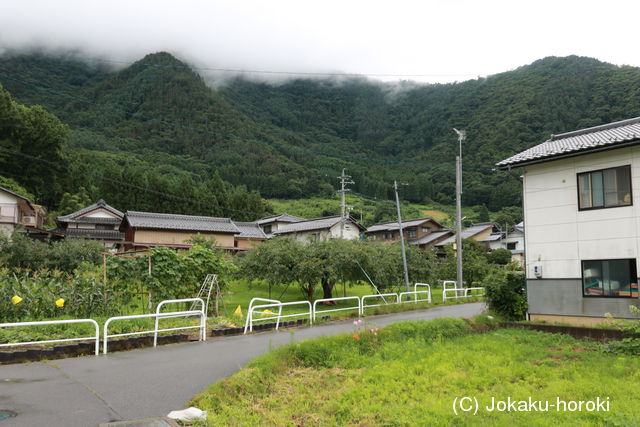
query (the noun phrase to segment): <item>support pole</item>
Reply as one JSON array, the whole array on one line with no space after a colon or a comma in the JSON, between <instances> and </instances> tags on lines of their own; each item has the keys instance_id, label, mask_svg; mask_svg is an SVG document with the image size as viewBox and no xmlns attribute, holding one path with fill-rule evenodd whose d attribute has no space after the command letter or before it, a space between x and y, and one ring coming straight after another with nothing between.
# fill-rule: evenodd
<instances>
[{"instance_id":1,"label":"support pole","mask_svg":"<svg viewBox=\"0 0 640 427\"><path fill-rule=\"evenodd\" d=\"M394 181L394 186L396 201L397 213L398 221L400 236L403 266L404 279L407 293L410 292L410 286L409 281L405 247L401 214L400 206L399 202L398 189L397 181Z\"/></svg>"},{"instance_id":2,"label":"support pole","mask_svg":"<svg viewBox=\"0 0 640 427\"><path fill-rule=\"evenodd\" d=\"M461 159L458 155L456 158L456 245L457 267L457 285L459 289L463 287L462 252L462 244L461 203Z\"/></svg>"},{"instance_id":3,"label":"support pole","mask_svg":"<svg viewBox=\"0 0 640 427\"><path fill-rule=\"evenodd\" d=\"M341 194L341 217L340 234L340 238L344 238L344 233L345 223L348 216L347 210L346 199L346 194L347 190L346 185L350 184L354 184L349 175L346 175L346 170L343 168L341 176L337 177L339 178L341 183L341 188L339 191Z\"/></svg>"}]
</instances>

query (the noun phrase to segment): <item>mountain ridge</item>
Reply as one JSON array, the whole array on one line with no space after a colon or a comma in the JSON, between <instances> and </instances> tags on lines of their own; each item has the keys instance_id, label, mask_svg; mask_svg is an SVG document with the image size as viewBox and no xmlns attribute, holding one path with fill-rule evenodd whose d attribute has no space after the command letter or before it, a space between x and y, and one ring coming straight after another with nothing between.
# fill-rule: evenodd
<instances>
[{"instance_id":1,"label":"mountain ridge","mask_svg":"<svg viewBox=\"0 0 640 427\"><path fill-rule=\"evenodd\" d=\"M265 197L294 198L330 194L336 186L335 176L345 167L354 178L356 191L381 198L390 197L393 180L410 183L401 197L414 202L434 201L447 204L453 202L454 160L457 146L452 127L466 128L468 137L465 147L465 205L487 205L493 211L520 204L520 183L491 170L496 162L543 140L549 135L640 115L640 71L637 67L617 66L586 57L547 57L511 71L458 83L415 85L408 83L390 84L349 77L328 80L296 78L275 85L237 77L216 88L207 85L207 79L172 55L159 51L117 71L44 55L0 56L1 70L88 101L62 100L58 97L4 78L0 81L22 103L43 105L72 127L71 149L100 157L100 153L133 154L156 160L155 166L186 171L197 180L217 175L234 184L257 190ZM412 86L394 94L396 87Z\"/></svg>"}]
</instances>

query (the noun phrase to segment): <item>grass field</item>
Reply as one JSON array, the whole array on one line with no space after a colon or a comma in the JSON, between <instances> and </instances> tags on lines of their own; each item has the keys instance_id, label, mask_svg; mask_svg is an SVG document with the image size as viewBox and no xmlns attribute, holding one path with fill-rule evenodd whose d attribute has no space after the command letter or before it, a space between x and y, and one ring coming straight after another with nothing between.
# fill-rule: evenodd
<instances>
[{"instance_id":1,"label":"grass field","mask_svg":"<svg viewBox=\"0 0 640 427\"><path fill-rule=\"evenodd\" d=\"M272 286L270 289L266 283L259 281L234 281L229 290L225 292L220 303L220 314L222 318L219 322L240 326L244 323L249 303L252 298L260 298L273 299L285 302L301 301L307 299L296 284ZM365 315L389 313L418 308L427 308L442 304L442 290L440 286L432 287L432 303L422 302L397 305L393 304L378 307L366 308ZM365 283L338 285L333 292L333 297L354 296L361 297L367 295L377 294L374 288ZM308 306L300 305L284 307L282 314L286 315L308 311ZM356 301L352 300L348 301L337 301L337 304L329 306L318 306L324 309L346 308L357 305ZM327 313L333 319L357 316L357 310ZM477 298L470 298L447 301L447 304L452 304L475 301ZM239 305L243 316L233 316L234 312ZM318 288L314 299L322 298L322 290ZM384 303L382 299L372 300L367 304ZM384 290L381 292L403 292L403 289ZM387 296L386 301L390 303L395 303L395 299ZM427 297L424 295L419 295L420 299ZM215 324L216 320L211 320L210 324Z\"/></svg>"},{"instance_id":2,"label":"grass field","mask_svg":"<svg viewBox=\"0 0 640 427\"><path fill-rule=\"evenodd\" d=\"M358 340L352 334L311 340L281 348L254 361L234 375L217 383L193 399L191 404L209 412L208 425L250 425L359 426L470 425L530 426L640 425L640 412L638 408L640 371L640 357L622 357L601 352L599 344L577 340L563 335L511 329L495 329L482 334L471 333L472 327L461 319L440 319L430 322L408 322L395 324L374 333L358 331ZM535 401L587 401L599 399L609 402L609 412L564 411L551 408L546 412L489 411L493 400L527 400L531 397ZM454 398L473 397L479 401L478 413L453 413Z\"/></svg>"}]
</instances>

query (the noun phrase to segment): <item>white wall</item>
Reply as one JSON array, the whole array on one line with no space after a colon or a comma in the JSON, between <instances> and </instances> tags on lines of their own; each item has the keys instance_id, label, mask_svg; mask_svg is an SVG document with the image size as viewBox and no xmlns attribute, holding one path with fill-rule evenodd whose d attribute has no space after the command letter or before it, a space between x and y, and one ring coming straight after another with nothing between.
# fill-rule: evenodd
<instances>
[{"instance_id":1,"label":"white wall","mask_svg":"<svg viewBox=\"0 0 640 427\"><path fill-rule=\"evenodd\" d=\"M99 209L94 211L93 211L85 215L80 216L82 217L86 217L105 218L118 218L117 216L108 211L104 209Z\"/></svg>"},{"instance_id":2,"label":"white wall","mask_svg":"<svg viewBox=\"0 0 640 427\"><path fill-rule=\"evenodd\" d=\"M598 259L635 258L638 262L638 252L640 220L637 207L640 202L640 147L629 147L549 162L525 167L524 180L524 200L527 265L527 278L534 279L533 266L538 263L542 266L543 278L581 278L581 260ZM620 166L631 165L633 206L628 206L582 211L578 211L577 173Z\"/></svg>"},{"instance_id":3,"label":"white wall","mask_svg":"<svg viewBox=\"0 0 640 427\"><path fill-rule=\"evenodd\" d=\"M5 204L17 204L18 199L14 196L2 190L0 190L0 203Z\"/></svg>"},{"instance_id":4,"label":"white wall","mask_svg":"<svg viewBox=\"0 0 640 427\"><path fill-rule=\"evenodd\" d=\"M317 233L318 237L317 240L321 240L321 241L341 238L341 229L340 222L328 229L312 230L302 232L283 234L286 236L290 236L302 242L308 242L313 239L313 235ZM342 238L349 240L355 240L359 239L360 231L358 227L353 224L346 222Z\"/></svg>"}]
</instances>

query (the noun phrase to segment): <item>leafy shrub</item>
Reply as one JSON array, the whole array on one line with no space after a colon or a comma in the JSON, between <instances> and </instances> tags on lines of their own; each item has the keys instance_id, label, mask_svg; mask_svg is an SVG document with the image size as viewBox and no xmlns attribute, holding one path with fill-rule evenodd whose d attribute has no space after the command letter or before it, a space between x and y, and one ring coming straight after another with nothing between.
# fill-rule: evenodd
<instances>
[{"instance_id":1,"label":"leafy shrub","mask_svg":"<svg viewBox=\"0 0 640 427\"><path fill-rule=\"evenodd\" d=\"M32 319L43 319L63 316L82 317L98 316L118 314L122 306L122 301L116 301L112 287L108 287L101 280L99 268L85 262L71 274L55 270L40 270L36 271L0 269L0 321L13 321L27 318ZM11 300L14 295L21 298L21 302L15 303ZM55 304L60 298L65 302L60 306Z\"/></svg>"},{"instance_id":2,"label":"leafy shrub","mask_svg":"<svg viewBox=\"0 0 640 427\"><path fill-rule=\"evenodd\" d=\"M494 264L501 265L506 265L511 262L512 254L510 251L504 248L499 248L492 251L487 254L487 258L489 262Z\"/></svg>"},{"instance_id":3,"label":"leafy shrub","mask_svg":"<svg viewBox=\"0 0 640 427\"><path fill-rule=\"evenodd\" d=\"M34 270L41 269L59 270L70 273L84 262L89 262L96 265L101 262L101 253L105 248L100 242L82 239L67 239L56 242L43 242L29 238L19 233L14 233L10 239L0 238L0 264L10 268L25 268Z\"/></svg>"},{"instance_id":4,"label":"leafy shrub","mask_svg":"<svg viewBox=\"0 0 640 427\"><path fill-rule=\"evenodd\" d=\"M606 353L613 353L620 354L633 355L637 356L640 355L640 338L626 338L620 341L612 341L607 343L603 345L603 351Z\"/></svg>"},{"instance_id":5,"label":"leafy shrub","mask_svg":"<svg viewBox=\"0 0 640 427\"><path fill-rule=\"evenodd\" d=\"M152 248L150 254L133 257L108 257L107 262L107 275L109 281L114 280L126 283L133 287L142 286L151 293L152 301L156 303L162 300L192 297L200 287L207 274L217 274L221 290L227 287L229 278L236 268L234 264L224 258L222 252L197 244L186 251L177 251L173 249L162 247ZM149 256L151 260L151 276L148 268Z\"/></svg>"},{"instance_id":6,"label":"leafy shrub","mask_svg":"<svg viewBox=\"0 0 640 427\"><path fill-rule=\"evenodd\" d=\"M512 271L498 271L488 276L483 282L486 292L485 298L491 310L508 319L515 320L519 320L524 319L527 311L527 302L525 290L525 277L523 273Z\"/></svg>"}]
</instances>

